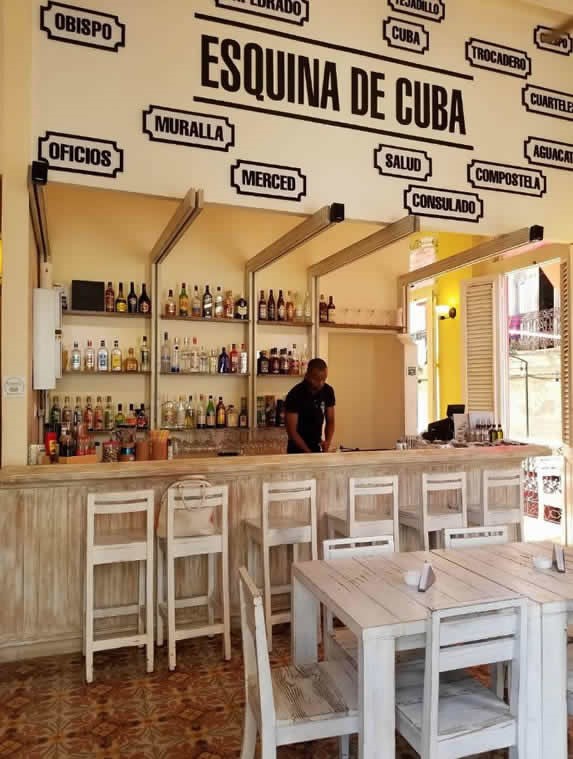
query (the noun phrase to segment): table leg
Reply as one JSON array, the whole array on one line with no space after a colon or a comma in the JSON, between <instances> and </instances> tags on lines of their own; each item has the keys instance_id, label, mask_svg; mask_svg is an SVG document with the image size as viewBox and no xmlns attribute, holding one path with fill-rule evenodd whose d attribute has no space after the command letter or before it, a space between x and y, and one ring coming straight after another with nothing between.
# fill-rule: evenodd
<instances>
[{"instance_id":1,"label":"table leg","mask_svg":"<svg viewBox=\"0 0 573 759\"><path fill-rule=\"evenodd\" d=\"M543 759L542 746L542 691L541 630L541 605L530 601L527 606L528 621L527 632L527 671L521 675L526 678L526 695L527 711L525 725L525 759ZM510 751L511 758L517 755L517 751Z\"/></svg>"},{"instance_id":2,"label":"table leg","mask_svg":"<svg viewBox=\"0 0 573 759\"><path fill-rule=\"evenodd\" d=\"M291 603L291 642L293 663L297 665L303 665L315 663L318 659L318 634L316 621L319 610L319 603L308 589L293 574L292 578Z\"/></svg>"},{"instance_id":3,"label":"table leg","mask_svg":"<svg viewBox=\"0 0 573 759\"><path fill-rule=\"evenodd\" d=\"M361 726L359 738L359 759L395 759L395 643L394 639L366 635L359 642L359 697Z\"/></svg>"},{"instance_id":4,"label":"table leg","mask_svg":"<svg viewBox=\"0 0 573 759\"><path fill-rule=\"evenodd\" d=\"M542 728L543 748L542 755L545 759L549 757L553 759L567 759L567 730L568 726L567 709L567 616L566 612L558 613L542 613L541 622L542 636L541 640L542 674Z\"/></svg>"}]
</instances>

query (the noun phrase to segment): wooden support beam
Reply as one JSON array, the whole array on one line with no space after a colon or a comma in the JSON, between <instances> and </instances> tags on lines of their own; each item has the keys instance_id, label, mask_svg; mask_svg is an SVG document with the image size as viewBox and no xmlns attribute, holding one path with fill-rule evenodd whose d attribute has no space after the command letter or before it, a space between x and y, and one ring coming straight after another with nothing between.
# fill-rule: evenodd
<instances>
[{"instance_id":1,"label":"wooden support beam","mask_svg":"<svg viewBox=\"0 0 573 759\"><path fill-rule=\"evenodd\" d=\"M191 188L187 193L180 203L151 251L151 255L152 263L157 264L165 260L171 251L183 236L202 211L204 206L203 191Z\"/></svg>"},{"instance_id":2,"label":"wooden support beam","mask_svg":"<svg viewBox=\"0 0 573 759\"><path fill-rule=\"evenodd\" d=\"M46 263L51 261L51 254L49 240L45 195L45 184L36 183L32 181L32 167L30 166L28 174L28 185L30 216L37 250L41 262Z\"/></svg>"}]
</instances>

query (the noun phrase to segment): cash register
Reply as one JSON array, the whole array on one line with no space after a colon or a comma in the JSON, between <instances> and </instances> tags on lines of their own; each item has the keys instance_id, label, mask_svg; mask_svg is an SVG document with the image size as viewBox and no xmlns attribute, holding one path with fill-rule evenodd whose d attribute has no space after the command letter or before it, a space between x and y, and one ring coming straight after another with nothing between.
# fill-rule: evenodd
<instances>
[{"instance_id":1,"label":"cash register","mask_svg":"<svg viewBox=\"0 0 573 759\"><path fill-rule=\"evenodd\" d=\"M465 414L465 404L449 404L447 407L447 414L446 418L430 423L426 432L422 433L422 437L426 440L433 442L438 440L443 441L448 441L453 439L454 435L454 423L453 418L454 414Z\"/></svg>"}]
</instances>

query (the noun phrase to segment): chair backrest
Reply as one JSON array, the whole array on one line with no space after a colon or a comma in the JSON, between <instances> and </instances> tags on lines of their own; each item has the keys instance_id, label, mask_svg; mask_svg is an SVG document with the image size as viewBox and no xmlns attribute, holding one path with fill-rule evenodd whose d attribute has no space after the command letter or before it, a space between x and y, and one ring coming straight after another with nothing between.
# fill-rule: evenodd
<instances>
[{"instance_id":1,"label":"chair backrest","mask_svg":"<svg viewBox=\"0 0 573 759\"><path fill-rule=\"evenodd\" d=\"M270 664L268 652L262 593L256 586L245 567L239 567L239 574L241 623L245 686L246 690L251 689L251 696L255 698L261 717L261 722L266 725L274 725L276 720Z\"/></svg>"},{"instance_id":2,"label":"chair backrest","mask_svg":"<svg viewBox=\"0 0 573 759\"><path fill-rule=\"evenodd\" d=\"M440 492L447 493L460 493L461 511L464 517L464 523L467 523L467 478L465 472L432 472L422 474L422 485L423 507L426 514L428 511L430 493L436 493Z\"/></svg>"},{"instance_id":3,"label":"chair backrest","mask_svg":"<svg viewBox=\"0 0 573 759\"><path fill-rule=\"evenodd\" d=\"M520 508L521 512L523 512L524 473L522 468L513 468L511 469L505 469L483 470L482 475L482 498L484 514L486 515L491 505L495 507L495 504L490 504L490 491L495 489L506 488L514 489L513 493L517 496L515 506Z\"/></svg>"},{"instance_id":4,"label":"chair backrest","mask_svg":"<svg viewBox=\"0 0 573 759\"><path fill-rule=\"evenodd\" d=\"M514 718L523 713L524 698L523 677L525 673L527 648L527 625L526 600L522 598L433 611L427 626L422 733L426 743L422 748L422 755L437 756L439 729L438 717L440 673L502 662L511 662L512 672L509 696L509 711ZM524 730L524 719L518 721L518 730Z\"/></svg>"},{"instance_id":5,"label":"chair backrest","mask_svg":"<svg viewBox=\"0 0 573 759\"><path fill-rule=\"evenodd\" d=\"M393 521L398 521L398 515L399 504L398 493L398 475L387 475L385 476L377 476L358 478L353 477L349 479L349 524L351 531L356 518L356 498L366 496L380 496L389 495L392 500L391 517Z\"/></svg>"},{"instance_id":6,"label":"chair backrest","mask_svg":"<svg viewBox=\"0 0 573 759\"><path fill-rule=\"evenodd\" d=\"M323 541L323 556L324 560L331 560L347 558L373 556L387 553L394 552L394 539L392 535L365 537L333 539Z\"/></svg>"},{"instance_id":7,"label":"chair backrest","mask_svg":"<svg viewBox=\"0 0 573 759\"><path fill-rule=\"evenodd\" d=\"M301 481L280 481L267 483L263 483L262 518L262 523L263 529L267 529L271 505L275 503L283 504L287 502L291 502L310 501L310 521L316 523L316 481L313 479Z\"/></svg>"},{"instance_id":8,"label":"chair backrest","mask_svg":"<svg viewBox=\"0 0 573 759\"><path fill-rule=\"evenodd\" d=\"M228 486L212 486L205 482L189 483L182 481L169 487L167 494L167 522L165 528L165 534L168 540L178 536L183 537L187 531L190 535L203 533L210 534L214 533L226 535L228 528Z\"/></svg>"},{"instance_id":9,"label":"chair backrest","mask_svg":"<svg viewBox=\"0 0 573 759\"><path fill-rule=\"evenodd\" d=\"M147 512L146 523L147 533L153 535L155 499L153 490L142 490L140 491L126 491L111 493L89 493L87 501L87 537L88 545L93 545L95 532L95 519L97 515L117 515L142 512Z\"/></svg>"},{"instance_id":10,"label":"chair backrest","mask_svg":"<svg viewBox=\"0 0 573 759\"><path fill-rule=\"evenodd\" d=\"M506 525L502 526L459 528L444 529L444 547L447 549L455 549L475 547L486 545L504 544L508 542L508 529Z\"/></svg>"}]
</instances>

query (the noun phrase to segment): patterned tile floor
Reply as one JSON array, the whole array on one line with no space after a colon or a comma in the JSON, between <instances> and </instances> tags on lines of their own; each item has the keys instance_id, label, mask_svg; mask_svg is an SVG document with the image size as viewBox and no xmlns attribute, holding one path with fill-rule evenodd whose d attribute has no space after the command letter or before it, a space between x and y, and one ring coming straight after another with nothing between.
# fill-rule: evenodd
<instances>
[{"instance_id":1,"label":"patterned tile floor","mask_svg":"<svg viewBox=\"0 0 573 759\"><path fill-rule=\"evenodd\" d=\"M106 759L231 759L240 755L243 703L242 664L239 635L234 635L232 661L226 664L221 657L221 644L218 638L183 642L178 645L178 667L175 673L168 672L165 648L157 650L155 673L147 676L143 653L134 649L96 654L93 685L84 685L82 657L74 654L0 665L0 757L35 759L89 758ZM337 742L319 741L314 743L279 749L278 759L333 759L338 756ZM286 628L276 633L272 664L285 664L289 658L289 634ZM402 742L398 743L397 759L413 759L418 755Z\"/></svg>"}]
</instances>

